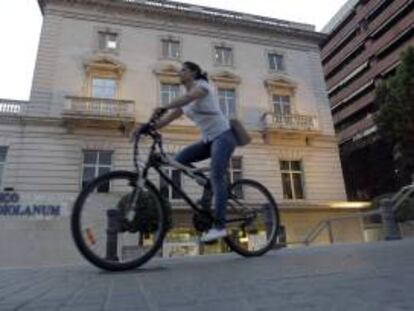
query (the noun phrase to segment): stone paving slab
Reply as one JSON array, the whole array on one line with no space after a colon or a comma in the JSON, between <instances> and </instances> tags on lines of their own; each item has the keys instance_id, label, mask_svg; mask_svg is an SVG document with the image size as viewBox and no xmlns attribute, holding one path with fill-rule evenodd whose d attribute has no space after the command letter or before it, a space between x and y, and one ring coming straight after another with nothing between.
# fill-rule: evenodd
<instances>
[{"instance_id":1,"label":"stone paving slab","mask_svg":"<svg viewBox=\"0 0 414 311\"><path fill-rule=\"evenodd\" d=\"M246 259L233 254L174 259L155 259L140 269L119 273L104 272L89 265L42 268L0 268L0 311L91 311L98 310L130 311L134 310L151 311L231 311L318 310L376 310L414 310L414 240L408 240L362 244L284 249L273 252L259 258Z\"/></svg>"}]
</instances>

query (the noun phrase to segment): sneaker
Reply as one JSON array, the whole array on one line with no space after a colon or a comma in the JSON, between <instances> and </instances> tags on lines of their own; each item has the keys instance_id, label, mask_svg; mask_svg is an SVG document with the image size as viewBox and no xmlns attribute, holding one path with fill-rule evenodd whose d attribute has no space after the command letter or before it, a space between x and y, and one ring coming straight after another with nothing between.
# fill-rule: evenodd
<instances>
[{"instance_id":1,"label":"sneaker","mask_svg":"<svg viewBox=\"0 0 414 311\"><path fill-rule=\"evenodd\" d=\"M213 228L208 231L208 232L203 234L200 240L202 242L208 242L213 241L226 236L227 234L225 229L221 229Z\"/></svg>"}]
</instances>

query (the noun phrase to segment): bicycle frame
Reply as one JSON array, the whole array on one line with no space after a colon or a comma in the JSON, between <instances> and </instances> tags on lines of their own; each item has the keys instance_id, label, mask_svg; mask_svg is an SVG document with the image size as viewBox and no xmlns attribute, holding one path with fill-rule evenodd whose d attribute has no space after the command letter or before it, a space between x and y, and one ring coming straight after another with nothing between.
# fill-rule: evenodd
<instances>
[{"instance_id":1,"label":"bicycle frame","mask_svg":"<svg viewBox=\"0 0 414 311\"><path fill-rule=\"evenodd\" d=\"M143 182L147 179L148 173L150 168L154 168L161 178L174 189L195 212L206 216L213 220L215 219L209 212L200 208L187 194L182 188L176 185L173 181L162 169L164 167L171 167L176 169L193 179L201 186L205 187L209 181L208 177L202 173L203 169L192 168L181 164L168 156L164 151L162 141L162 136L158 132L154 132L149 135L153 140L151 145L149 154L146 163L141 170L139 167L138 158L138 149L139 137L135 140L134 149L134 163L138 173L138 183ZM229 219L227 219L226 223L245 221L255 216L253 215L249 217ZM229 198L239 205L242 205L236 197L230 196ZM159 153L156 152L158 148Z\"/></svg>"},{"instance_id":2,"label":"bicycle frame","mask_svg":"<svg viewBox=\"0 0 414 311\"><path fill-rule=\"evenodd\" d=\"M157 132L149 134L153 141L151 145L149 154L145 165L140 170L137 157L138 153L138 147L139 139L135 139L134 152L134 160L135 166L138 172L138 179L147 180L149 169L152 168L157 172L162 179L174 189L195 212L206 215L211 216L208 212L200 208L187 194L182 188L176 185L168 175L164 172L162 168L167 167L171 167L176 169L193 179L201 186L206 186L209 181L208 177L203 174L201 170L185 166L170 158L164 151L162 141L162 136ZM159 153L156 152L158 148Z\"/></svg>"}]
</instances>

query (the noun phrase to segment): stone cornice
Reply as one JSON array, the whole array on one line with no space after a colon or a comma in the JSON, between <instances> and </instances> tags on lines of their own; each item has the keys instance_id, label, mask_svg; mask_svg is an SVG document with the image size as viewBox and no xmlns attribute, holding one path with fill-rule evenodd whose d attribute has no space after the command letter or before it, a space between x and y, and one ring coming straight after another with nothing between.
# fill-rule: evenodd
<instances>
[{"instance_id":1,"label":"stone cornice","mask_svg":"<svg viewBox=\"0 0 414 311\"><path fill-rule=\"evenodd\" d=\"M84 61L84 66L86 71L89 72L95 70L104 70L111 71L115 72L118 76L122 76L122 75L126 69L126 67L123 63L112 57L108 55L96 55L90 59Z\"/></svg>"},{"instance_id":2,"label":"stone cornice","mask_svg":"<svg viewBox=\"0 0 414 311\"><path fill-rule=\"evenodd\" d=\"M258 35L245 32L241 32L237 33L233 32L218 32L211 28L205 27L189 27L183 24L174 25L175 33L188 34L192 35L209 37L222 40L226 40L237 41L245 43L256 44L270 46L278 46L278 48L294 49L295 50L308 52L313 50L315 53L319 53L319 48L316 44L308 43L303 40L289 41L285 40L279 36L270 36L264 33ZM156 20L152 22L146 20L141 22L139 19L123 18L116 17L110 22L113 24L124 26L163 31L167 32L171 32L171 25L167 23ZM95 12L86 12L82 13L76 12L72 12L68 10L59 10L54 8L52 9L48 9L49 14L57 15L61 17L103 23L108 23L107 17L103 14L100 15Z\"/></svg>"},{"instance_id":3,"label":"stone cornice","mask_svg":"<svg viewBox=\"0 0 414 311\"><path fill-rule=\"evenodd\" d=\"M290 89L294 91L297 87L297 83L288 78L284 77L271 77L273 78L269 78L264 81L264 84L267 89L280 88L285 88Z\"/></svg>"},{"instance_id":4,"label":"stone cornice","mask_svg":"<svg viewBox=\"0 0 414 311\"><path fill-rule=\"evenodd\" d=\"M241 78L238 76L229 71L224 70L213 74L210 78L211 78L211 80L217 83L232 84L237 85L241 83Z\"/></svg>"},{"instance_id":5,"label":"stone cornice","mask_svg":"<svg viewBox=\"0 0 414 311\"><path fill-rule=\"evenodd\" d=\"M216 25L219 24L254 30L272 32L276 34L282 34L318 44L322 42L327 36L321 33L315 32L310 25L303 24L259 16L193 5L176 2L162 0L149 0L145 1L137 0L132 0L128 1L124 0L38 0L43 15L48 4L57 3L72 5L78 4L87 7L99 7L108 10L114 10L123 11L129 13L133 12L158 15L164 15L166 20L171 20L173 17L183 21L183 17L188 19Z\"/></svg>"}]
</instances>

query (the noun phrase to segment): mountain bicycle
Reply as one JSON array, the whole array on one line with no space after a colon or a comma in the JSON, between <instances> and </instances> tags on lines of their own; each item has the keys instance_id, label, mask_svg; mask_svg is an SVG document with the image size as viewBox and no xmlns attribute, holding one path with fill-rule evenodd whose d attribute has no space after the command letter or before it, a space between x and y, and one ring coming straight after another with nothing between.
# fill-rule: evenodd
<instances>
[{"instance_id":1,"label":"mountain bicycle","mask_svg":"<svg viewBox=\"0 0 414 311\"><path fill-rule=\"evenodd\" d=\"M177 162L164 151L162 135L153 127L163 113L152 114L148 123L133 135L133 159L135 171L113 171L100 176L88 183L80 193L75 201L71 217L71 230L74 241L79 251L90 263L104 270L119 271L137 268L145 263L159 252L166 234L171 227L172 212L170 203L150 180L150 174L155 170L159 177L172 187L191 208L193 212L192 222L195 229L200 234L213 226L215 221L211 207L212 192L206 168L188 167ZM260 256L275 246L279 228L279 214L276 202L269 191L257 181L246 179L240 179L228 185L228 194L226 223L227 235L224 239L229 249L245 257ZM178 171L195 181L203 189L201 199L195 202L185 190L173 180L165 170L169 167ZM147 152L140 152L140 146L143 141L147 141Z\"/></svg>"}]
</instances>

